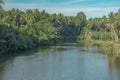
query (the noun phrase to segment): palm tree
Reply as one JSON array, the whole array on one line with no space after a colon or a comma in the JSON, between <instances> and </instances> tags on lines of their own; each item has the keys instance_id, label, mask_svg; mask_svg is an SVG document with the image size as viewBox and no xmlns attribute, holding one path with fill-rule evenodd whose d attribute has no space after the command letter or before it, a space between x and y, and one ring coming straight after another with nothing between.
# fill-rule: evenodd
<instances>
[{"instance_id":1,"label":"palm tree","mask_svg":"<svg viewBox=\"0 0 120 80\"><path fill-rule=\"evenodd\" d=\"M35 22L35 16L32 10L28 9L26 12L26 13L25 17L28 24L31 24Z\"/></svg>"},{"instance_id":2,"label":"palm tree","mask_svg":"<svg viewBox=\"0 0 120 80\"><path fill-rule=\"evenodd\" d=\"M111 36L113 41L118 41L118 36L115 29L115 21L113 20L115 20L113 12L112 11L109 15L109 18L107 26L110 28L111 32Z\"/></svg>"},{"instance_id":3,"label":"palm tree","mask_svg":"<svg viewBox=\"0 0 120 80\"><path fill-rule=\"evenodd\" d=\"M2 9L2 4L3 4L5 3L1 0L0 1L0 9Z\"/></svg>"},{"instance_id":4,"label":"palm tree","mask_svg":"<svg viewBox=\"0 0 120 80\"><path fill-rule=\"evenodd\" d=\"M93 41L92 38L92 32L90 28L91 28L89 25L89 24L85 27L84 28L84 29L82 33L80 35L78 39L80 40L84 40L85 43L83 44L86 46L91 46Z\"/></svg>"},{"instance_id":5,"label":"palm tree","mask_svg":"<svg viewBox=\"0 0 120 80\"><path fill-rule=\"evenodd\" d=\"M77 31L76 29L76 34L79 35L82 31L84 27L86 24L86 15L82 12L77 13L77 17L76 15L74 22L77 28L76 27Z\"/></svg>"}]
</instances>

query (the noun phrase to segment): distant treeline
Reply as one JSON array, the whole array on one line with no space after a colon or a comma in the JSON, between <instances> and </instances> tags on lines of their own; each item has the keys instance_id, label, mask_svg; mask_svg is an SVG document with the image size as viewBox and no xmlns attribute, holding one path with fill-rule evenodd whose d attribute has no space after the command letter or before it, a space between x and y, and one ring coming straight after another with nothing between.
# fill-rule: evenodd
<instances>
[{"instance_id":1,"label":"distant treeline","mask_svg":"<svg viewBox=\"0 0 120 80\"><path fill-rule=\"evenodd\" d=\"M0 53L7 53L16 51L20 50L29 49L39 46L51 45L57 43L55 42L70 40L70 39L77 40L87 40L88 42L94 39L95 40L118 40L120 36L120 30L119 32L120 26L120 10L116 13L112 13L112 11L109 15L109 17L104 16L101 18L96 18L92 19L92 18L88 20L86 19L86 15L82 12L77 13L77 15L75 16L65 16L62 14L48 14L45 10L41 11L37 10L39 9L31 10L29 9L24 12L19 10L20 9L14 9L7 11L3 10L5 9L0 9Z\"/></svg>"},{"instance_id":2,"label":"distant treeline","mask_svg":"<svg viewBox=\"0 0 120 80\"><path fill-rule=\"evenodd\" d=\"M105 16L104 16L101 18L90 18L90 19L86 21L86 27L85 25L84 29L78 38L78 41L80 41L84 40L86 45L89 45L94 44L95 41L111 41L115 43L120 43L120 39L119 41L120 37L120 8L116 13L110 12L107 17Z\"/></svg>"}]
</instances>

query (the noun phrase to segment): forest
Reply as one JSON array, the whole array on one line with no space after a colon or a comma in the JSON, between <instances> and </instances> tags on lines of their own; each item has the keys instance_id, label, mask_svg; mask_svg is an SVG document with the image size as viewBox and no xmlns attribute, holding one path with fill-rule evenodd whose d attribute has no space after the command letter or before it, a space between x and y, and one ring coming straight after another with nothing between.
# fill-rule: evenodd
<instances>
[{"instance_id":1,"label":"forest","mask_svg":"<svg viewBox=\"0 0 120 80\"><path fill-rule=\"evenodd\" d=\"M103 41L106 42L119 44L120 42L120 9L115 13L111 12L107 15L109 16L104 16L100 18L93 18L87 19L85 14L84 12L80 12L75 15L77 16L65 16L62 14L61 13L57 14L50 14L45 11L46 10L40 11L37 9L31 10L33 9L29 9L25 11L22 11L18 9L12 9L7 11L2 8L1 4L0 5L0 54L10 53L13 52L21 50L31 49L36 47L39 46L47 46L56 44L58 42L70 41L74 41L80 43L85 43L85 45L94 45L101 44ZM3 3L4 2L0 2L1 3Z\"/></svg>"}]
</instances>

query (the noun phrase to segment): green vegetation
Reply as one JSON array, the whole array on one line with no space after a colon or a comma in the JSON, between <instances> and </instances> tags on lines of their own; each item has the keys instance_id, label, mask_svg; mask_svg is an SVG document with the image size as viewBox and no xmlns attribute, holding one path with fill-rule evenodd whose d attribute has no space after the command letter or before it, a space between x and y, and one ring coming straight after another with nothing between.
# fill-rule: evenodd
<instances>
[{"instance_id":1,"label":"green vegetation","mask_svg":"<svg viewBox=\"0 0 120 80\"><path fill-rule=\"evenodd\" d=\"M2 7L3 1L1 0L0 3L0 54L9 53L20 50L30 49L39 46L47 46L52 45L56 43L61 41L63 42L71 39L72 40L76 40L78 36L82 31L84 27L86 24L86 17L84 13L83 12L79 12L75 17L71 16L65 16L60 13L61 14L48 14L45 10L41 11L37 10L39 9L31 10L29 9L24 12L19 10L20 9L14 9L7 11L5 11Z\"/></svg>"},{"instance_id":2,"label":"green vegetation","mask_svg":"<svg viewBox=\"0 0 120 80\"><path fill-rule=\"evenodd\" d=\"M108 17L104 16L101 18L96 18L92 19L92 18L87 21L87 26L83 28L85 29L83 31L80 35L78 39L79 43L80 42L84 40L85 41L84 44L87 45L85 44L90 45L99 45L100 49L106 53L111 54L118 54L116 55L120 54L120 49L119 51L120 43L120 10L117 10L119 11L115 13L111 12L109 13Z\"/></svg>"},{"instance_id":3,"label":"green vegetation","mask_svg":"<svg viewBox=\"0 0 120 80\"><path fill-rule=\"evenodd\" d=\"M89 20L86 19L86 15L82 12L80 12L75 16L65 16L60 13L61 14L48 14L45 10L41 11L37 10L39 9L31 10L29 9L24 12L19 10L20 9L14 9L7 11L6 11L2 8L2 4L4 4L2 0L0 0L0 54L12 52L20 50L29 49L39 46L45 46L52 45L58 42L63 41L70 41L72 40L80 42L78 43L82 42L82 44L86 46L93 45L97 44L103 46L102 44L105 44L102 42L107 42L108 46L110 46L109 43L110 42L117 44L119 44L120 32L120 10L117 10L119 11L115 13L111 12L108 16L109 17L104 16L101 18L93 18L95 19L90 18ZM106 53L106 50L111 52L113 53L115 51L110 51L111 49L107 49L103 48L106 49L104 50ZM113 49L117 50L115 49L112 43L112 50ZM108 48L110 47L105 47Z\"/></svg>"}]
</instances>

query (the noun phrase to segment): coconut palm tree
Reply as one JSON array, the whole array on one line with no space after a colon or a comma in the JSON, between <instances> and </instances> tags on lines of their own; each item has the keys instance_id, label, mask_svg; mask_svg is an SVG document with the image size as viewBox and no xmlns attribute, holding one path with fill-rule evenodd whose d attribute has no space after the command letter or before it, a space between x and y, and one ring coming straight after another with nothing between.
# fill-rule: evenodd
<instances>
[{"instance_id":1,"label":"coconut palm tree","mask_svg":"<svg viewBox=\"0 0 120 80\"><path fill-rule=\"evenodd\" d=\"M35 16L32 10L28 9L26 12L26 13L25 17L28 24L31 24L35 22Z\"/></svg>"},{"instance_id":2,"label":"coconut palm tree","mask_svg":"<svg viewBox=\"0 0 120 80\"><path fill-rule=\"evenodd\" d=\"M107 26L110 28L111 32L111 36L113 41L118 41L118 36L116 32L115 25L115 21L113 20L115 20L113 12L112 11L109 15L109 18Z\"/></svg>"}]
</instances>

